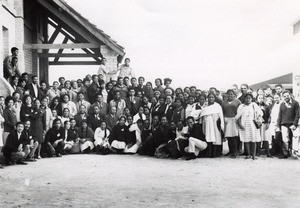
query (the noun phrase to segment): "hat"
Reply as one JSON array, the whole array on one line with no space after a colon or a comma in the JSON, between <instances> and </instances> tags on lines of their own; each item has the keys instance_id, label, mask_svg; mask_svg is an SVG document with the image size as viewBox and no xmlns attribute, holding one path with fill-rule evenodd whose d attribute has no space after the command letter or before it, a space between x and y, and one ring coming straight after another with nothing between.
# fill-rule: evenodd
<instances>
[{"instance_id":1,"label":"hat","mask_svg":"<svg viewBox=\"0 0 300 208\"><path fill-rule=\"evenodd\" d=\"M171 83L172 81L173 80L169 78L165 78L164 81L164 83L169 82Z\"/></svg>"}]
</instances>

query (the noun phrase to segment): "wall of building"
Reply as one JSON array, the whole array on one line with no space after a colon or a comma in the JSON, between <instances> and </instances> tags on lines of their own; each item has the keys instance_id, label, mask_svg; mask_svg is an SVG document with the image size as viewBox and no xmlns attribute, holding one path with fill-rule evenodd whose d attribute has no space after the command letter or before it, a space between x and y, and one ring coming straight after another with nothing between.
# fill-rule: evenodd
<instances>
[{"instance_id":1,"label":"wall of building","mask_svg":"<svg viewBox=\"0 0 300 208\"><path fill-rule=\"evenodd\" d=\"M22 40L23 32L22 27L23 29L22 22L23 22L22 18L18 16L18 8L15 8L15 6L23 2L23 0L0 0L0 56L3 61L6 56L10 55L10 49L15 46L19 48L19 63L18 63L20 71L23 72L24 70L24 53L22 53L23 44ZM6 96L11 93L13 89L11 87L7 81L3 77L3 67L0 71L0 95Z\"/></svg>"}]
</instances>

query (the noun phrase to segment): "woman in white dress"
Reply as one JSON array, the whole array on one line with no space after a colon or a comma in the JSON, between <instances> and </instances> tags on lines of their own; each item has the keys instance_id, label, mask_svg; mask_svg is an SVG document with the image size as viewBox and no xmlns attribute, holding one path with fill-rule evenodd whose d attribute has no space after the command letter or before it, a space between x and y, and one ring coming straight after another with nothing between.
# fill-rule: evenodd
<instances>
[{"instance_id":1,"label":"woman in white dress","mask_svg":"<svg viewBox=\"0 0 300 208\"><path fill-rule=\"evenodd\" d=\"M238 121L239 127L239 133L241 141L245 143L246 159L248 159L252 157L253 160L257 159L256 156L256 142L262 141L261 140L260 129L255 126L254 119L255 118L261 119L263 114L261 110L255 102L252 102L254 96L250 93L246 93L245 96L245 102L238 107L237 114L234 118Z\"/></svg>"},{"instance_id":2,"label":"woman in white dress","mask_svg":"<svg viewBox=\"0 0 300 208\"><path fill-rule=\"evenodd\" d=\"M94 143L96 151L96 153L100 153L104 155L104 154L108 154L110 149L109 138L110 132L105 121L102 121L100 127L96 128L94 135Z\"/></svg>"},{"instance_id":3,"label":"woman in white dress","mask_svg":"<svg viewBox=\"0 0 300 208\"><path fill-rule=\"evenodd\" d=\"M212 93L211 92L208 96L208 106L204 108L203 109L200 116L200 119L203 126L203 133L205 134L207 143L208 144L207 157L211 157L211 158L219 156L223 155L222 154L222 131L224 131L224 120L222 108L219 104L215 102L216 96Z\"/></svg>"}]
</instances>

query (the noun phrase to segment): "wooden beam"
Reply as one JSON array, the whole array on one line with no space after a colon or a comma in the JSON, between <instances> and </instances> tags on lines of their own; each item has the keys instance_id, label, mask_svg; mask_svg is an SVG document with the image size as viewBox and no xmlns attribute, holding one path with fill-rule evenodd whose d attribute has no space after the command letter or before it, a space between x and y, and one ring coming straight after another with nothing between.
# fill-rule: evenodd
<instances>
[{"instance_id":1,"label":"wooden beam","mask_svg":"<svg viewBox=\"0 0 300 208\"><path fill-rule=\"evenodd\" d=\"M97 31L97 29L90 25L92 24L87 24L86 21L83 21L82 18L78 17L78 15L71 10L67 7L66 7L64 3L58 0L53 0L58 6L64 10L70 15L84 27L92 34L98 39L105 43L105 44L120 55L124 56L125 54L123 50L120 45L119 47L112 39L108 38L107 39L104 35ZM41 1L43 0L38 0Z\"/></svg>"},{"instance_id":2,"label":"wooden beam","mask_svg":"<svg viewBox=\"0 0 300 208\"><path fill-rule=\"evenodd\" d=\"M39 52L38 57L94 57L92 58L97 57L101 57L101 54L96 54L90 53L92 54L80 53L60 53L62 54L54 53L50 53L46 54L44 53L40 53Z\"/></svg>"},{"instance_id":3,"label":"wooden beam","mask_svg":"<svg viewBox=\"0 0 300 208\"><path fill-rule=\"evenodd\" d=\"M75 43L80 43L80 41L87 41L83 39L79 40L75 39L66 32L65 31L61 29L60 32L61 33L65 36L69 38L69 40ZM54 27L57 27L57 25L51 21L49 19L48 24L49 24ZM100 46L99 48L95 50L91 49L93 52L94 50L95 55L96 54L100 53L97 51L100 51ZM81 49L84 51L88 54L94 54L89 51L90 50L85 49ZM95 60L99 62L101 61L98 57L94 57ZM102 55L101 52L99 57L103 58L102 57ZM78 38L80 37L75 37Z\"/></svg>"},{"instance_id":4,"label":"wooden beam","mask_svg":"<svg viewBox=\"0 0 300 208\"><path fill-rule=\"evenodd\" d=\"M95 61L61 61L57 62L49 62L49 65L100 65L100 63Z\"/></svg>"},{"instance_id":5,"label":"wooden beam","mask_svg":"<svg viewBox=\"0 0 300 208\"><path fill-rule=\"evenodd\" d=\"M55 30L52 35L48 41L49 44L53 44L53 43L58 35L61 29L60 25L59 27L58 25L55 29Z\"/></svg>"},{"instance_id":6,"label":"wooden beam","mask_svg":"<svg viewBox=\"0 0 300 208\"><path fill-rule=\"evenodd\" d=\"M63 44L66 44L68 41L69 40L68 37L65 37L63 41ZM63 50L64 49L59 49L57 54L62 54ZM56 57L53 62L56 63L58 62L59 58L60 57Z\"/></svg>"},{"instance_id":7,"label":"wooden beam","mask_svg":"<svg viewBox=\"0 0 300 208\"><path fill-rule=\"evenodd\" d=\"M23 48L26 49L68 49L85 48L100 48L100 45L91 43L75 43L73 44L23 44Z\"/></svg>"}]
</instances>

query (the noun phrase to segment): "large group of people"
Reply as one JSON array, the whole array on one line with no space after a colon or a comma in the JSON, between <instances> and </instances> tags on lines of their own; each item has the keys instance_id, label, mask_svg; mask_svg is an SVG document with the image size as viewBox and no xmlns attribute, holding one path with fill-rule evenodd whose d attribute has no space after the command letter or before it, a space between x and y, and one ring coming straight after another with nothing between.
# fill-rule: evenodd
<instances>
[{"instance_id":1,"label":"large group of people","mask_svg":"<svg viewBox=\"0 0 300 208\"><path fill-rule=\"evenodd\" d=\"M144 77L135 77L128 58L115 70L108 69L105 58L102 59L98 74L88 75L82 79L74 80L66 80L63 76L53 83L49 89L45 81L39 82L37 75L30 76L26 73L20 73L18 69L18 48L12 48L12 55L6 58L4 62L4 74L14 90L11 96L4 97L0 95L0 114L1 130L0 145L5 161L4 165L22 164L46 157L60 157L66 154L137 154L146 155L162 158L183 158L187 160L204 157L213 158L223 156L223 142L228 141L229 153L225 155L234 158L244 155L246 159L252 158L254 161L261 154L271 157L287 158L291 155L298 159L299 139L299 103L293 99L290 91L286 90L279 83L273 90L270 85L265 85L260 89L254 92L247 84L242 84L239 91L238 85L232 85L224 94L213 87L207 90L201 90L192 85L184 88L173 88L171 78L155 79L155 86L150 82L146 82Z\"/></svg>"}]
</instances>

